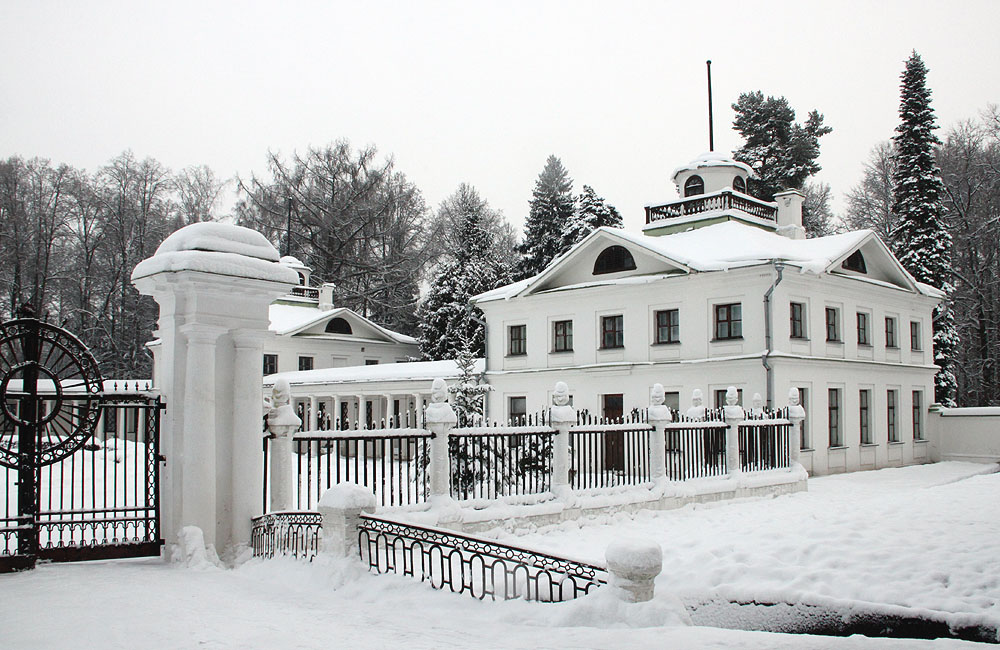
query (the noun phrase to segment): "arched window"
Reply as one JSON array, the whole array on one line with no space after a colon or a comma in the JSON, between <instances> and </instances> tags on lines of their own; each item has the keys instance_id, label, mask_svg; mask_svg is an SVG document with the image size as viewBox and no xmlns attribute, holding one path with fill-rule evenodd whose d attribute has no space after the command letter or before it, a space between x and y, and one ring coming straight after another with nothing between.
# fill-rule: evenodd
<instances>
[{"instance_id":1,"label":"arched window","mask_svg":"<svg viewBox=\"0 0 1000 650\"><path fill-rule=\"evenodd\" d=\"M634 260L630 252L622 246L614 245L603 250L596 259L593 271L593 275L606 274L637 269Z\"/></svg>"},{"instance_id":2,"label":"arched window","mask_svg":"<svg viewBox=\"0 0 1000 650\"><path fill-rule=\"evenodd\" d=\"M842 264L842 268L846 270L855 271L861 273L867 273L865 260L860 250L858 250L851 254Z\"/></svg>"},{"instance_id":3,"label":"arched window","mask_svg":"<svg viewBox=\"0 0 1000 650\"><path fill-rule=\"evenodd\" d=\"M733 180L733 189L737 192L745 194L747 190L746 183L742 176L736 176Z\"/></svg>"},{"instance_id":4,"label":"arched window","mask_svg":"<svg viewBox=\"0 0 1000 650\"><path fill-rule=\"evenodd\" d=\"M305 277L303 273L299 272L297 272L299 279L299 285L305 285Z\"/></svg>"},{"instance_id":5,"label":"arched window","mask_svg":"<svg viewBox=\"0 0 1000 650\"><path fill-rule=\"evenodd\" d=\"M325 330L328 333L352 335L352 329L349 323L345 319L338 317L330 320L327 324Z\"/></svg>"},{"instance_id":6,"label":"arched window","mask_svg":"<svg viewBox=\"0 0 1000 650\"><path fill-rule=\"evenodd\" d=\"M705 190L704 181L699 175L693 175L686 180L684 187L684 196L687 197L703 194Z\"/></svg>"}]
</instances>

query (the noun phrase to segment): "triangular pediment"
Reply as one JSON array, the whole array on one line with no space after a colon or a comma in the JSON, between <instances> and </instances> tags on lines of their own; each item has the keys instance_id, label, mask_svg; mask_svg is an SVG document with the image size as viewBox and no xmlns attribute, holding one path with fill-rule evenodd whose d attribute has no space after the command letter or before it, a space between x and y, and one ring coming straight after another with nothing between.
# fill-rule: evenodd
<instances>
[{"instance_id":1,"label":"triangular pediment","mask_svg":"<svg viewBox=\"0 0 1000 650\"><path fill-rule=\"evenodd\" d=\"M324 316L294 334L297 335L335 337L349 339L361 339L393 342L392 337L382 328L349 309L343 308L326 312Z\"/></svg>"},{"instance_id":2,"label":"triangular pediment","mask_svg":"<svg viewBox=\"0 0 1000 650\"><path fill-rule=\"evenodd\" d=\"M631 277L686 273L689 269L683 264L640 244L632 239L618 234L615 229L602 228L595 231L565 254L556 260L544 271L529 282L520 295L528 295L539 292L604 283Z\"/></svg>"},{"instance_id":3,"label":"triangular pediment","mask_svg":"<svg viewBox=\"0 0 1000 650\"><path fill-rule=\"evenodd\" d=\"M856 245L845 251L833 261L827 269L830 274L857 278L890 285L909 291L920 292L916 282L877 235L872 233Z\"/></svg>"}]
</instances>

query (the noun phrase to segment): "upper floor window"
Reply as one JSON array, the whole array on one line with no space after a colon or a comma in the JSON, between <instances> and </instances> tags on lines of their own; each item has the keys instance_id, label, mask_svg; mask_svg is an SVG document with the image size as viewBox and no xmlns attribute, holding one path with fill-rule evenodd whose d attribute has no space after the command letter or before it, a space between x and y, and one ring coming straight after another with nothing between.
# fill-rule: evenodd
<instances>
[{"instance_id":1,"label":"upper floor window","mask_svg":"<svg viewBox=\"0 0 1000 650\"><path fill-rule=\"evenodd\" d=\"M715 332L714 338L718 340L742 338L742 328L741 303L731 303L733 304L714 305L715 317Z\"/></svg>"},{"instance_id":2,"label":"upper floor window","mask_svg":"<svg viewBox=\"0 0 1000 650\"><path fill-rule=\"evenodd\" d=\"M897 321L895 317L885 317L885 344L887 348L898 348L897 333Z\"/></svg>"},{"instance_id":3,"label":"upper floor window","mask_svg":"<svg viewBox=\"0 0 1000 650\"><path fill-rule=\"evenodd\" d=\"M733 189L738 192L746 194L747 190L746 182L742 176L736 176L733 180Z\"/></svg>"},{"instance_id":4,"label":"upper floor window","mask_svg":"<svg viewBox=\"0 0 1000 650\"><path fill-rule=\"evenodd\" d=\"M839 318L839 309L830 307L825 308L826 334L826 340L829 342L841 342Z\"/></svg>"},{"instance_id":5,"label":"upper floor window","mask_svg":"<svg viewBox=\"0 0 1000 650\"><path fill-rule=\"evenodd\" d=\"M377 365L379 364L379 360L375 359L366 359L365 361L365 365L368 366Z\"/></svg>"},{"instance_id":6,"label":"upper floor window","mask_svg":"<svg viewBox=\"0 0 1000 650\"><path fill-rule=\"evenodd\" d=\"M922 348L921 340L920 323L919 321L910 321L911 350L916 351L920 351Z\"/></svg>"},{"instance_id":7,"label":"upper floor window","mask_svg":"<svg viewBox=\"0 0 1000 650\"><path fill-rule=\"evenodd\" d=\"M601 349L616 348L620 348L624 347L623 329L623 315L614 315L601 317L601 332L602 330L601 345Z\"/></svg>"},{"instance_id":8,"label":"upper floor window","mask_svg":"<svg viewBox=\"0 0 1000 650\"><path fill-rule=\"evenodd\" d=\"M679 309L655 311L656 328L655 343L675 343L679 342Z\"/></svg>"},{"instance_id":9,"label":"upper floor window","mask_svg":"<svg viewBox=\"0 0 1000 650\"><path fill-rule=\"evenodd\" d=\"M343 318L338 317L330 320L327 324L325 330L327 333L331 333L351 335L352 331L351 325Z\"/></svg>"},{"instance_id":10,"label":"upper floor window","mask_svg":"<svg viewBox=\"0 0 1000 650\"><path fill-rule=\"evenodd\" d=\"M870 339L869 314L865 312L857 312L857 343L861 346L871 346Z\"/></svg>"},{"instance_id":11,"label":"upper floor window","mask_svg":"<svg viewBox=\"0 0 1000 650\"><path fill-rule=\"evenodd\" d=\"M798 339L806 338L805 333L805 305L802 303L792 302L790 305L790 337Z\"/></svg>"},{"instance_id":12,"label":"upper floor window","mask_svg":"<svg viewBox=\"0 0 1000 650\"><path fill-rule=\"evenodd\" d=\"M513 356L526 355L526 325L513 325L508 327L508 355Z\"/></svg>"},{"instance_id":13,"label":"upper floor window","mask_svg":"<svg viewBox=\"0 0 1000 650\"><path fill-rule=\"evenodd\" d=\"M863 273L867 273L865 260L860 250L858 250L851 254L842 264L842 269Z\"/></svg>"},{"instance_id":14,"label":"upper floor window","mask_svg":"<svg viewBox=\"0 0 1000 650\"><path fill-rule=\"evenodd\" d=\"M598 256L595 262L593 272L594 275L605 274L636 269L634 258L628 250L621 246L614 245L604 249Z\"/></svg>"},{"instance_id":15,"label":"upper floor window","mask_svg":"<svg viewBox=\"0 0 1000 650\"><path fill-rule=\"evenodd\" d=\"M693 175L686 180L684 187L684 196L687 197L704 194L705 190L704 180L699 175Z\"/></svg>"},{"instance_id":16,"label":"upper floor window","mask_svg":"<svg viewBox=\"0 0 1000 650\"><path fill-rule=\"evenodd\" d=\"M309 356L299 356L298 359L298 369L301 371L305 371L312 370L314 366L314 361L313 357Z\"/></svg>"},{"instance_id":17,"label":"upper floor window","mask_svg":"<svg viewBox=\"0 0 1000 650\"><path fill-rule=\"evenodd\" d=\"M278 355L274 354L263 354L263 375L269 375L278 372Z\"/></svg>"},{"instance_id":18,"label":"upper floor window","mask_svg":"<svg viewBox=\"0 0 1000 650\"><path fill-rule=\"evenodd\" d=\"M563 321L557 321L553 323L553 352L564 352L573 350L573 323L570 319Z\"/></svg>"}]
</instances>

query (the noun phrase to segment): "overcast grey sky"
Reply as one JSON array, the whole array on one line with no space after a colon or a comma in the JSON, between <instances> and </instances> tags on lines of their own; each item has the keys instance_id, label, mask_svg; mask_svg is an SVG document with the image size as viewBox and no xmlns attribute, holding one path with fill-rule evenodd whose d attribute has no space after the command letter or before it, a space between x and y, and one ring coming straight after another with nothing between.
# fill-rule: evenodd
<instances>
[{"instance_id":1,"label":"overcast grey sky","mask_svg":"<svg viewBox=\"0 0 1000 650\"><path fill-rule=\"evenodd\" d=\"M787 97L801 120L811 108L819 109L835 132L823 138L820 179L829 182L838 198L860 179L861 164L874 144L891 136L897 121L899 75L912 48L924 57L939 123L946 127L1000 100L1000 1L904 2L371 2L3 2L0 48L0 155L40 156L94 170L126 148L175 168L207 163L221 176L262 172L268 148L285 153L342 138L378 145L421 190L432 207L467 181L520 227L535 180L549 154L559 155L579 187L588 183L624 213L627 227L640 227L645 203L675 197L670 171L707 149L705 59L712 59L717 151L738 147L730 104L747 89Z\"/></svg>"}]
</instances>

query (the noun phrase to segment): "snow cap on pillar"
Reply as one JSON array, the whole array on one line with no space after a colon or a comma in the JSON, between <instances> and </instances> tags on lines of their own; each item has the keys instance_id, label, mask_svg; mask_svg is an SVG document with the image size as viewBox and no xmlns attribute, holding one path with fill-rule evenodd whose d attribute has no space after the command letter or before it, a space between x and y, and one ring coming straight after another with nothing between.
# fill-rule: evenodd
<instances>
[{"instance_id":1,"label":"snow cap on pillar","mask_svg":"<svg viewBox=\"0 0 1000 650\"><path fill-rule=\"evenodd\" d=\"M174 232L163 241L153 256L139 263L134 269L131 277L132 281L165 272L195 271L220 275L287 283L298 284L299 277L296 271L278 263L279 257L277 250L261 233L241 226L212 222L201 222L189 225Z\"/></svg>"}]
</instances>

